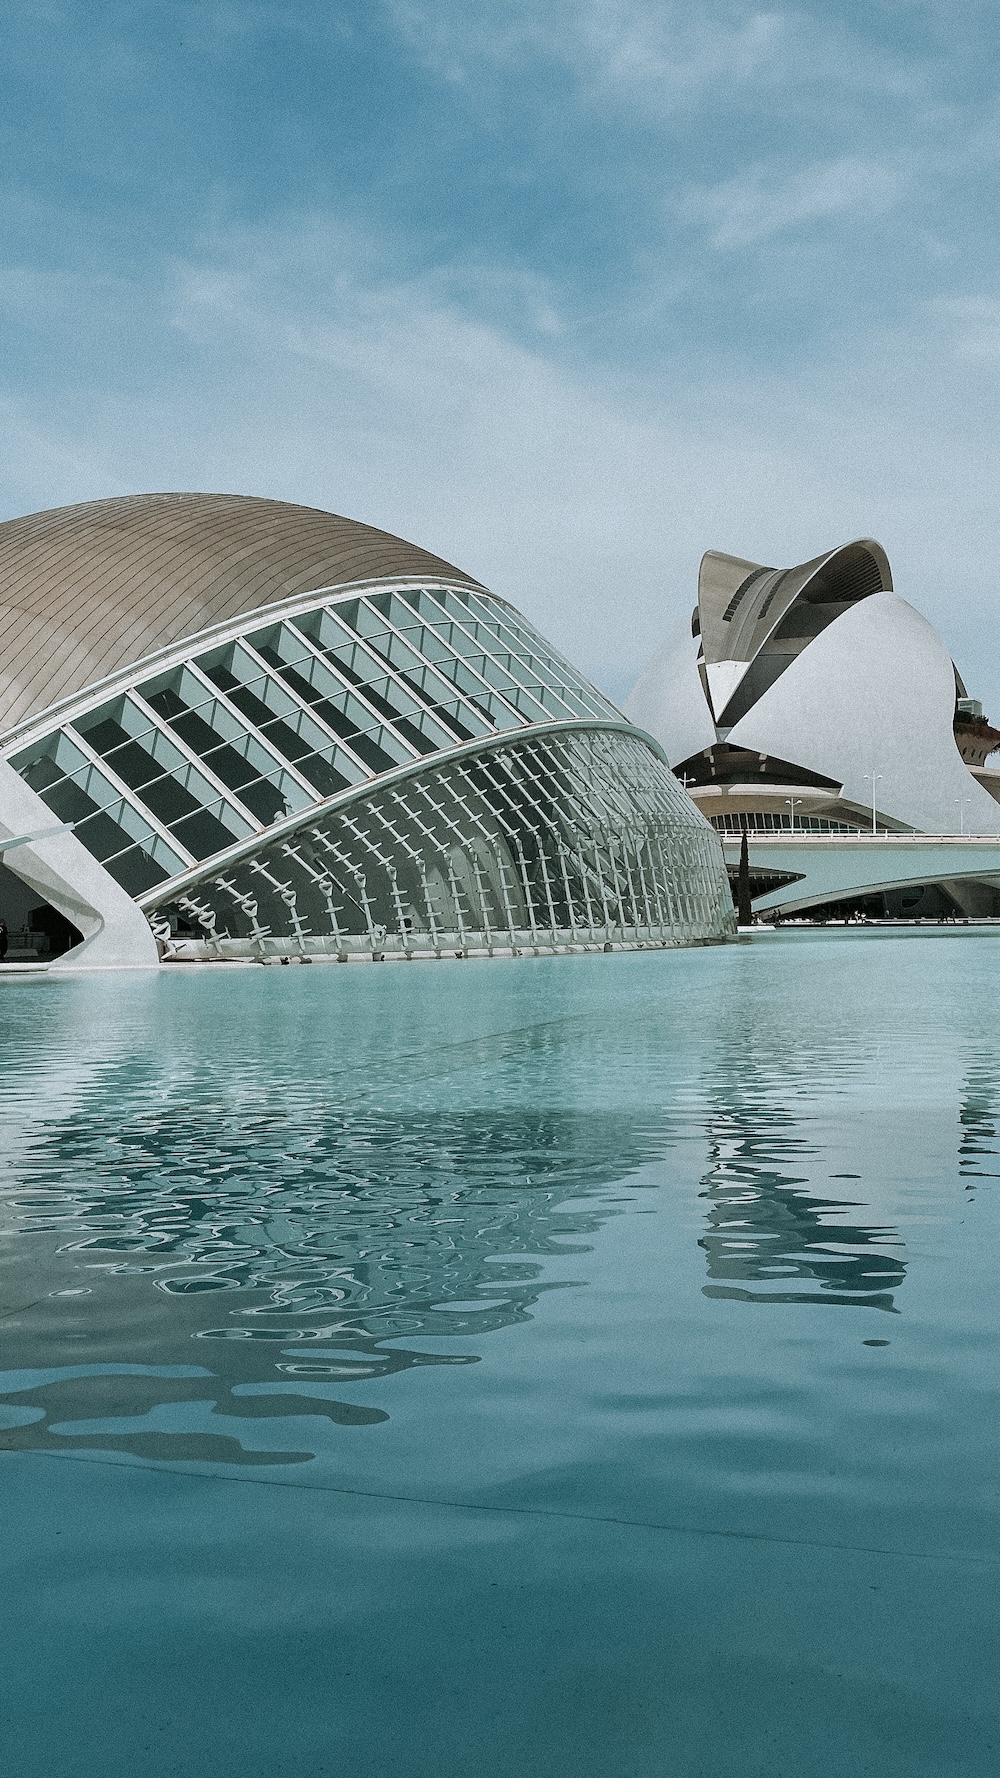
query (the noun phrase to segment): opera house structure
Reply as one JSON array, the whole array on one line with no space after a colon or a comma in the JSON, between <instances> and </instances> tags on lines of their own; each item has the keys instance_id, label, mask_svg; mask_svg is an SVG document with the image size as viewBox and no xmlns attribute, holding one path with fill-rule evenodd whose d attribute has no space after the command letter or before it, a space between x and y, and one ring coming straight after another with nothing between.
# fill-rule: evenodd
<instances>
[{"instance_id":1,"label":"opera house structure","mask_svg":"<svg viewBox=\"0 0 1000 1778\"><path fill-rule=\"evenodd\" d=\"M1000 775L987 764L1000 739L967 689L933 626L895 592L885 550L869 538L849 543L792 568L778 569L715 551L703 556L694 613L652 659L624 705L627 715L660 742L676 774L720 835L769 835L1000 835ZM905 899L882 910L891 913L921 911L1000 912L997 878L909 886Z\"/></svg>"},{"instance_id":2,"label":"opera house structure","mask_svg":"<svg viewBox=\"0 0 1000 1778\"><path fill-rule=\"evenodd\" d=\"M246 496L159 494L112 499L20 517L0 525L0 856L0 909L12 929L21 918L67 966L140 966L172 961L370 959L666 946L724 940L735 928L720 839L669 771L659 744L615 708L508 603L444 561L387 533L322 511Z\"/></svg>"}]
</instances>

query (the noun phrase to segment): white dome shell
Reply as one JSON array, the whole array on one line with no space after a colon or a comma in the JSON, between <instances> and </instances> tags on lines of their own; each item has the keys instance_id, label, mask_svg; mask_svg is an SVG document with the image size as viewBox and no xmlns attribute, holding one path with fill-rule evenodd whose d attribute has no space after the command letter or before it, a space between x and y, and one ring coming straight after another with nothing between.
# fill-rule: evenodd
<instances>
[{"instance_id":1,"label":"white dome shell","mask_svg":"<svg viewBox=\"0 0 1000 1778\"><path fill-rule=\"evenodd\" d=\"M700 639L692 636L690 622L685 622L670 635L645 668L622 708L629 719L659 742L672 766L713 745L716 740L715 726L705 698L697 664Z\"/></svg>"},{"instance_id":2,"label":"white dome shell","mask_svg":"<svg viewBox=\"0 0 1000 1778\"><path fill-rule=\"evenodd\" d=\"M867 598L837 618L813 641L727 735L729 742L789 760L843 784L845 798L864 807L872 803L871 771L880 773L875 800L880 811L920 831L935 833L1000 833L1000 807L967 770L954 741L955 676L951 659L932 626L896 593L884 592Z\"/></svg>"},{"instance_id":3,"label":"white dome shell","mask_svg":"<svg viewBox=\"0 0 1000 1778\"><path fill-rule=\"evenodd\" d=\"M865 538L790 569L772 569L710 550L702 560L696 623L679 625L647 665L623 706L630 718L658 740L675 770L690 762L698 783L709 770L716 787L729 783L741 750L761 756L760 792L771 816L776 770L785 765L810 775L849 808L829 811L834 821L855 819L871 808L875 772L875 807L882 821L933 834L1000 834L1000 805L968 767L955 740L956 670L933 626L892 590L891 571L882 546ZM694 762L712 749L711 761Z\"/></svg>"}]
</instances>

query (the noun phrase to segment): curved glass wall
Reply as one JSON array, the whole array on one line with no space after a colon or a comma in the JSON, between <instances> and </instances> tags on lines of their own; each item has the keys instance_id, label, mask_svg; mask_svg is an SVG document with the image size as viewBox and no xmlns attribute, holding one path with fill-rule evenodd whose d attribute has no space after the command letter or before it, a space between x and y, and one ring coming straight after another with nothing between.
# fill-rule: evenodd
<instances>
[{"instance_id":1,"label":"curved glass wall","mask_svg":"<svg viewBox=\"0 0 1000 1778\"><path fill-rule=\"evenodd\" d=\"M266 621L251 617L240 633L122 685L102 702L80 710L12 755L13 767L114 878L146 908L168 955L192 954L192 945L246 953L445 951L585 942L676 942L724 935L732 924L719 844L647 743L625 730L615 708L506 604L467 587L438 584L349 591ZM527 728L538 737L514 747L516 732ZM538 736L555 724L580 725Z\"/></svg>"},{"instance_id":2,"label":"curved glass wall","mask_svg":"<svg viewBox=\"0 0 1000 1778\"><path fill-rule=\"evenodd\" d=\"M196 654L182 665L144 680L17 753L11 762L59 819L74 824L78 837L130 894L138 894L289 815L424 755L513 728L575 718L618 718L618 713L519 616L500 603L461 587L407 588L337 598L268 625L251 624L240 638Z\"/></svg>"},{"instance_id":3,"label":"curved glass wall","mask_svg":"<svg viewBox=\"0 0 1000 1778\"><path fill-rule=\"evenodd\" d=\"M173 956L445 955L644 943L666 945L727 936L732 929L732 900L715 837L644 742L621 730L588 729L540 734L442 762L326 813L170 897L144 897L154 930Z\"/></svg>"}]
</instances>

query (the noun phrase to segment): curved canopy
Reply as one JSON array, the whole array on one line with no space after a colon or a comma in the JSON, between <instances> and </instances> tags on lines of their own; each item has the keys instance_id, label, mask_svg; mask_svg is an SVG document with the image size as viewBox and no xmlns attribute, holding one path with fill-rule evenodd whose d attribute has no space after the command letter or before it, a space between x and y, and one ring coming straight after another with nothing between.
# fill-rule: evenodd
<instances>
[{"instance_id":1,"label":"curved canopy","mask_svg":"<svg viewBox=\"0 0 1000 1778\"><path fill-rule=\"evenodd\" d=\"M876 592L892 590L891 570L883 548L873 539L863 539L838 547L793 568L779 570L714 551L705 552L699 571L699 608L704 651L707 660L750 660L800 596L812 604L833 604L845 607Z\"/></svg>"},{"instance_id":2,"label":"curved canopy","mask_svg":"<svg viewBox=\"0 0 1000 1778\"><path fill-rule=\"evenodd\" d=\"M110 499L36 513L0 524L0 729L8 729L137 660L218 624L314 589L385 578L446 578L472 585L480 584L434 555L381 530L317 509L248 496L168 493Z\"/></svg>"},{"instance_id":3,"label":"curved canopy","mask_svg":"<svg viewBox=\"0 0 1000 1778\"><path fill-rule=\"evenodd\" d=\"M696 633L700 633L702 663L715 720L725 727L734 724L812 639L839 616L867 597L892 590L891 570L883 547L873 539L861 539L834 549L795 567L780 570L714 551L706 552L700 567Z\"/></svg>"}]
</instances>

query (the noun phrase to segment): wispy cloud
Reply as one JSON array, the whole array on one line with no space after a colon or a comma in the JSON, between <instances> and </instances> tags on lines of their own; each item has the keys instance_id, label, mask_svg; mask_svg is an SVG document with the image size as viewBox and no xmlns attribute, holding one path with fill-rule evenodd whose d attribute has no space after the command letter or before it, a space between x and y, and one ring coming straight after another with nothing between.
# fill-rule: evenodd
<instances>
[{"instance_id":1,"label":"wispy cloud","mask_svg":"<svg viewBox=\"0 0 1000 1778\"><path fill-rule=\"evenodd\" d=\"M543 8L531 0L497 0L487 8L471 8L462 0L383 0L392 26L426 65L452 81L474 85L499 72L535 68L539 63L568 72L584 100L601 98L654 113L706 103L719 109L719 122L742 91L762 99L782 91L793 106L806 105L814 118L853 95L879 93L883 99L920 99L933 79L933 55L927 67L898 51L888 32L877 41L858 33L847 8L765 5L739 0L707 0L695 7L680 0L552 0Z\"/></svg>"},{"instance_id":2,"label":"wispy cloud","mask_svg":"<svg viewBox=\"0 0 1000 1778\"><path fill-rule=\"evenodd\" d=\"M564 364L552 337L540 333L533 344L477 317L460 278L405 272L381 242L319 216L217 233L165 268L157 285L82 281L42 319L45 338L58 353L83 339L89 355L73 386L6 397L2 410L8 444L6 511L147 488L203 488L266 493L346 512L409 536L473 571L519 604L615 695L621 696L656 638L689 608L700 554L709 544L768 560L798 560L849 534L881 535L898 563L900 583L933 613L933 594L973 575L970 466L975 446L950 454L947 526L928 508L923 490L940 438L887 412L874 432L867 420L873 364L819 377L806 402L795 379L745 377L722 388L698 362L655 381ZM119 351L142 313L145 327L145 379ZM955 606L948 619L960 645Z\"/></svg>"},{"instance_id":3,"label":"wispy cloud","mask_svg":"<svg viewBox=\"0 0 1000 1778\"><path fill-rule=\"evenodd\" d=\"M778 563L802 559L843 537L871 532L887 544L900 587L939 622L965 666L989 651L977 583L1000 542L991 470L1000 401L997 251L991 227L997 139L990 62L996 11L981 4L860 7L852 0L496 0L487 8L459 0L188 0L169 10L132 0L58 9L25 1L13 9L0 111L9 240L1 283L2 513L143 488L212 488L273 494L362 516L427 544L505 591L615 693L692 598L699 554L710 544Z\"/></svg>"},{"instance_id":4,"label":"wispy cloud","mask_svg":"<svg viewBox=\"0 0 1000 1778\"><path fill-rule=\"evenodd\" d=\"M892 168L854 156L847 156L789 171L755 168L718 184L688 193L677 207L683 218L705 224L712 247L720 249L747 248L791 229L837 217L882 215L896 203L904 190L904 181Z\"/></svg>"},{"instance_id":5,"label":"wispy cloud","mask_svg":"<svg viewBox=\"0 0 1000 1778\"><path fill-rule=\"evenodd\" d=\"M774 10L710 6L692 9L669 1L650 5L647 0L555 0L543 9L527 0L500 0L496 6L479 10L441 0L388 0L389 15L398 30L428 63L453 80L471 79L486 66L497 68L522 66L540 58L573 71L588 91L614 89L624 93L652 89L677 98L698 93L708 85L725 78L748 79L779 60L795 15Z\"/></svg>"},{"instance_id":6,"label":"wispy cloud","mask_svg":"<svg viewBox=\"0 0 1000 1778\"><path fill-rule=\"evenodd\" d=\"M958 357L974 363L1000 364L1000 299L986 296L938 298L928 306L932 318L943 325L950 337L952 350Z\"/></svg>"}]
</instances>

